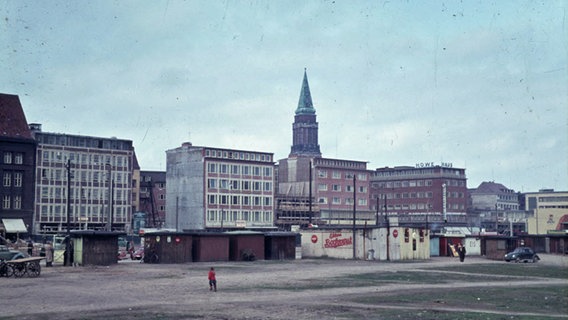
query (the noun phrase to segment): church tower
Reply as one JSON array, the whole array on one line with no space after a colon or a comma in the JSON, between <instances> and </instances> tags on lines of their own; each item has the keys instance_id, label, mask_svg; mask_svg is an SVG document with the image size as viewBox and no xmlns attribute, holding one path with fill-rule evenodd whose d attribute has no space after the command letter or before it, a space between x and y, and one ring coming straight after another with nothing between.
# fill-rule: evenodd
<instances>
[{"instance_id":1,"label":"church tower","mask_svg":"<svg viewBox=\"0 0 568 320\"><path fill-rule=\"evenodd\" d=\"M318 143L318 124L316 120L316 112L313 106L311 95L308 82L306 70L305 70L299 99L298 106L295 112L295 116L293 126L293 143L289 157L297 157L301 156L308 157L321 157L320 147Z\"/></svg>"}]
</instances>

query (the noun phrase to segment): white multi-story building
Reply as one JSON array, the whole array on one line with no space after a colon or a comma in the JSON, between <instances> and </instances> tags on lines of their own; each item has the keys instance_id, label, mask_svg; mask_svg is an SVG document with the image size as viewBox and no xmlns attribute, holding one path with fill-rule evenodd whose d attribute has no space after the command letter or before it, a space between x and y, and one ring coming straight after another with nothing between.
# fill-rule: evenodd
<instances>
[{"instance_id":1,"label":"white multi-story building","mask_svg":"<svg viewBox=\"0 0 568 320\"><path fill-rule=\"evenodd\" d=\"M31 124L30 126L37 142L34 234L52 234L67 230L68 226L73 229L130 231L132 212L132 193L134 148L130 140L41 132L41 124Z\"/></svg>"},{"instance_id":2,"label":"white multi-story building","mask_svg":"<svg viewBox=\"0 0 568 320\"><path fill-rule=\"evenodd\" d=\"M167 186L166 195L166 228L174 228L179 231L199 230L244 229L259 229L272 228L274 224L274 193L275 177L274 170L275 166L272 153L194 146L190 143L183 143L181 147L166 151L167 157L166 182Z\"/></svg>"}]
</instances>

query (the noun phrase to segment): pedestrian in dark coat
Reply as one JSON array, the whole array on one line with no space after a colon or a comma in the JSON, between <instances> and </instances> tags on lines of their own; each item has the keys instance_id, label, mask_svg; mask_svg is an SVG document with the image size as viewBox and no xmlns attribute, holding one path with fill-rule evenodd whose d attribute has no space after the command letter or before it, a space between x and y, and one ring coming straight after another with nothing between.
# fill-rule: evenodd
<instances>
[{"instance_id":1,"label":"pedestrian in dark coat","mask_svg":"<svg viewBox=\"0 0 568 320\"><path fill-rule=\"evenodd\" d=\"M458 243L458 253L460 261L460 262L464 262L466 251L465 246L462 246L461 242L459 245Z\"/></svg>"}]
</instances>

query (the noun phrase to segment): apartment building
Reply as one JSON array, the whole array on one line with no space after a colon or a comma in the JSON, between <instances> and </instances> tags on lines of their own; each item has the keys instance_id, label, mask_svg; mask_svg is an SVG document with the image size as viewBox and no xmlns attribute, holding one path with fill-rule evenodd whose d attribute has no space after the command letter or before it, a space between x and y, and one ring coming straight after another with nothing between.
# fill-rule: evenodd
<instances>
[{"instance_id":1,"label":"apartment building","mask_svg":"<svg viewBox=\"0 0 568 320\"><path fill-rule=\"evenodd\" d=\"M180 147L166 151L167 158L166 179L166 228L174 228L178 231L244 229L254 230L271 229L274 225L274 202L275 166L272 153L199 146L195 146L187 142Z\"/></svg>"}]
</instances>

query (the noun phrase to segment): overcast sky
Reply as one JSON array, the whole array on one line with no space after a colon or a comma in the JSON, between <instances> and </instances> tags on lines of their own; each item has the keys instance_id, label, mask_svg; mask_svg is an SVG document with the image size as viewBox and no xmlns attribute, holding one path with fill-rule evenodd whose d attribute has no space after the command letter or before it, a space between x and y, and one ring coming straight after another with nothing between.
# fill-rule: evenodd
<instances>
[{"instance_id":1,"label":"overcast sky","mask_svg":"<svg viewBox=\"0 0 568 320\"><path fill-rule=\"evenodd\" d=\"M469 188L474 188L484 181L497 181L516 191L529 192L544 188L568 191L568 61L567 1L127 1L0 1L0 92L19 95L29 123L42 123L43 131L119 138L133 141L142 170L165 170L165 152L189 140L195 145L273 152L276 159L286 158L291 150L293 116L298 103L304 68L306 68L319 127L319 142L324 157L368 161L368 168L447 162L466 170Z\"/></svg>"}]
</instances>

